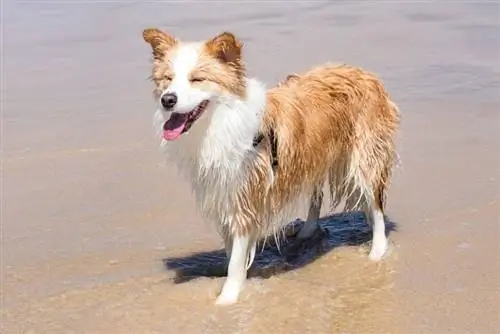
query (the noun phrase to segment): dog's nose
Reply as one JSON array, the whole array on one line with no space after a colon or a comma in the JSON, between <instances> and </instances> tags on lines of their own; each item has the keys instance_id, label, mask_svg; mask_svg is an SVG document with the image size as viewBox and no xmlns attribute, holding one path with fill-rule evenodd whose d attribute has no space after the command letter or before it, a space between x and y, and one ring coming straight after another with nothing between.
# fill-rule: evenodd
<instances>
[{"instance_id":1,"label":"dog's nose","mask_svg":"<svg viewBox=\"0 0 500 334\"><path fill-rule=\"evenodd\" d=\"M161 98L161 103L164 108L168 110L173 108L177 102L177 95L174 93L166 93L168 94L164 94Z\"/></svg>"}]
</instances>

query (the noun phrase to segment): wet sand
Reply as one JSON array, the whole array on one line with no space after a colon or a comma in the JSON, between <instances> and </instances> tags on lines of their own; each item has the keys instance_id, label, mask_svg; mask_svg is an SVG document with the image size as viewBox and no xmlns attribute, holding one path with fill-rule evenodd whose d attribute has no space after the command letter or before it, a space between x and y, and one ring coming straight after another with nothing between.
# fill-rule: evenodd
<instances>
[{"instance_id":1,"label":"wet sand","mask_svg":"<svg viewBox=\"0 0 500 334\"><path fill-rule=\"evenodd\" d=\"M500 251L498 243L500 216L500 60L499 5L489 2L448 2L418 3L305 1L291 5L276 2L189 4L100 2L92 3L8 2L3 7L2 94L2 286L1 333L458 333L494 333L499 331ZM208 38L223 30L232 30L245 41L249 72L273 85L287 74L330 60L362 66L379 73L404 114L398 145L403 164L395 174L388 201L387 215L393 224L390 254L379 264L367 260L369 234L358 215L326 217L321 223L330 233L322 254L306 253L287 266L276 248L269 247L259 254L257 266L244 291L240 304L227 308L213 307L214 298L223 281L221 243L213 227L204 224L197 213L188 186L159 154L151 123L154 108L149 81L149 49L140 36L143 28L157 25L185 39Z\"/></svg>"}]
</instances>

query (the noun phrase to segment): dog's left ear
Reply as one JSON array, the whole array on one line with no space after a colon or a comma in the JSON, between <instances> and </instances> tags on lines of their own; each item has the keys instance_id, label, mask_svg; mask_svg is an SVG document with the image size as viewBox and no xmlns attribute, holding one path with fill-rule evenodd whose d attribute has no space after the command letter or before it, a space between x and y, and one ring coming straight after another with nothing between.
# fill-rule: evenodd
<instances>
[{"instance_id":1,"label":"dog's left ear","mask_svg":"<svg viewBox=\"0 0 500 334\"><path fill-rule=\"evenodd\" d=\"M210 53L211 53L221 61L224 63L235 64L239 63L241 60L241 51L243 44L237 40L233 34L229 32L223 32L211 40L206 43L206 45Z\"/></svg>"}]
</instances>

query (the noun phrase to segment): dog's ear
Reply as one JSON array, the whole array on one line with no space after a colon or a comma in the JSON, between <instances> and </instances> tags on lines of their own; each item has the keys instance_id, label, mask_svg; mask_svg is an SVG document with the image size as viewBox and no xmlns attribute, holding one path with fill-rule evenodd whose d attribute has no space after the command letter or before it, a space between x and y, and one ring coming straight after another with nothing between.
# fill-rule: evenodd
<instances>
[{"instance_id":1,"label":"dog's ear","mask_svg":"<svg viewBox=\"0 0 500 334\"><path fill-rule=\"evenodd\" d=\"M160 59L164 56L166 52L178 42L175 38L168 34L156 28L148 28L143 31L143 37L145 41L151 45L154 58Z\"/></svg>"},{"instance_id":2,"label":"dog's ear","mask_svg":"<svg viewBox=\"0 0 500 334\"><path fill-rule=\"evenodd\" d=\"M241 60L241 51L243 44L237 40L233 34L229 32L223 32L217 36L207 42L206 45L210 53L224 63L233 64L238 64Z\"/></svg>"}]
</instances>

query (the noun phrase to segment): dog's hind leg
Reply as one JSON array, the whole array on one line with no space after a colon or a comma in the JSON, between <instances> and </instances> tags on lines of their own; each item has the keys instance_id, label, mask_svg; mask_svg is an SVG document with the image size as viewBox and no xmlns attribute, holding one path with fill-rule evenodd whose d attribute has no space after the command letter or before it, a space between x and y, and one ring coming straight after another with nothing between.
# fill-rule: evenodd
<instances>
[{"instance_id":1,"label":"dog's hind leg","mask_svg":"<svg viewBox=\"0 0 500 334\"><path fill-rule=\"evenodd\" d=\"M323 197L323 193L321 187L316 187L311 198L308 216L306 221L296 235L296 239L287 247L286 254L287 261L292 261L305 252L314 249L318 252L321 252L325 239L326 241L327 232L321 229L319 224L319 220Z\"/></svg>"},{"instance_id":2,"label":"dog's hind leg","mask_svg":"<svg viewBox=\"0 0 500 334\"><path fill-rule=\"evenodd\" d=\"M369 254L369 258L374 261L379 261L383 257L386 252L388 245L387 238L385 232L385 222L383 210L383 202L381 197L383 194L379 191L375 191L375 199L365 204L364 212L366 220L372 228L373 233L371 250Z\"/></svg>"},{"instance_id":3,"label":"dog's hind leg","mask_svg":"<svg viewBox=\"0 0 500 334\"><path fill-rule=\"evenodd\" d=\"M320 213L323 199L323 193L321 188L316 187L313 192L306 222L297 234L297 239L307 239L312 237L316 231L320 229L319 222Z\"/></svg>"},{"instance_id":4,"label":"dog's hind leg","mask_svg":"<svg viewBox=\"0 0 500 334\"><path fill-rule=\"evenodd\" d=\"M244 235L242 236L235 236L232 238L231 251L227 253L230 254L230 258L228 268L228 275L220 293L216 300L216 305L227 305L236 303L247 276L247 270L249 265L249 261L253 260L252 252L255 253L255 239L248 235Z\"/></svg>"},{"instance_id":5,"label":"dog's hind leg","mask_svg":"<svg viewBox=\"0 0 500 334\"><path fill-rule=\"evenodd\" d=\"M227 229L223 229L222 238L223 236L225 251L228 262L231 257L232 248L233 244L233 238L232 236Z\"/></svg>"}]
</instances>

